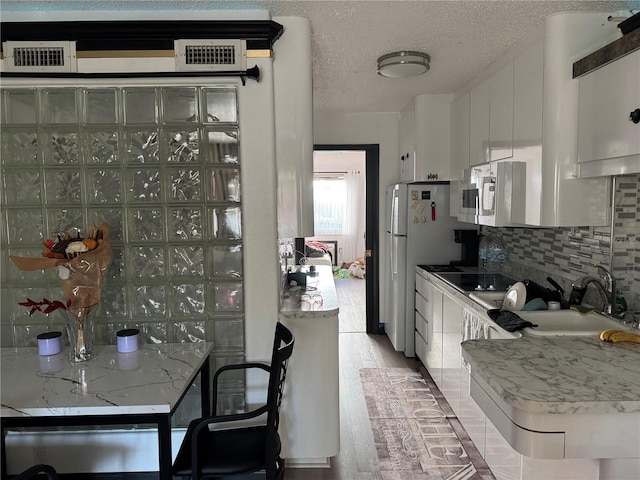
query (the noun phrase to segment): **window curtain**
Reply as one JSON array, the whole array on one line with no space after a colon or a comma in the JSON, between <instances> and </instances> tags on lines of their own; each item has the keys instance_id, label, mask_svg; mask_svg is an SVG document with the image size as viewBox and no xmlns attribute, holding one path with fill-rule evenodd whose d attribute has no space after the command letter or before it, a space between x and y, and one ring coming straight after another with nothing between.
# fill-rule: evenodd
<instances>
[{"instance_id":1,"label":"window curtain","mask_svg":"<svg viewBox=\"0 0 640 480\"><path fill-rule=\"evenodd\" d=\"M365 221L365 184L363 171L355 170L345 172L346 200L346 204L343 228L344 241L342 247L341 261L350 263L364 256L365 243L364 239Z\"/></svg>"}]
</instances>

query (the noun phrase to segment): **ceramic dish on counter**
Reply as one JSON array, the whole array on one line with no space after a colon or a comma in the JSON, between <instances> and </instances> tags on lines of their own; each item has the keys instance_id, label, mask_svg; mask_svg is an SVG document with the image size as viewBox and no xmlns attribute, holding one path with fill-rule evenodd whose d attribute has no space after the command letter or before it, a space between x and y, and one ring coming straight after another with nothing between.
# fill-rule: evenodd
<instances>
[{"instance_id":1,"label":"ceramic dish on counter","mask_svg":"<svg viewBox=\"0 0 640 480\"><path fill-rule=\"evenodd\" d=\"M503 303L503 309L514 311L520 311L526 302L526 298L527 294L526 287L523 282L516 282L509 288L505 296Z\"/></svg>"}]
</instances>

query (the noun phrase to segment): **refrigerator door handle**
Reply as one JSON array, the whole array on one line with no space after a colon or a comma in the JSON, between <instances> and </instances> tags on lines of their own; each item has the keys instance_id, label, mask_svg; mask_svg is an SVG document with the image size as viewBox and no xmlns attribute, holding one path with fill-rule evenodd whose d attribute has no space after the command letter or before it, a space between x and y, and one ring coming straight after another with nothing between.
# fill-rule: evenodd
<instances>
[{"instance_id":1,"label":"refrigerator door handle","mask_svg":"<svg viewBox=\"0 0 640 480\"><path fill-rule=\"evenodd\" d=\"M393 281L397 280L399 267L398 262L398 248L397 237L392 235L390 238L391 246L390 250L391 262L391 277Z\"/></svg>"},{"instance_id":2,"label":"refrigerator door handle","mask_svg":"<svg viewBox=\"0 0 640 480\"><path fill-rule=\"evenodd\" d=\"M400 211L398 191L394 189L392 193L391 214L390 231L393 236L398 233L400 219L399 218Z\"/></svg>"}]
</instances>

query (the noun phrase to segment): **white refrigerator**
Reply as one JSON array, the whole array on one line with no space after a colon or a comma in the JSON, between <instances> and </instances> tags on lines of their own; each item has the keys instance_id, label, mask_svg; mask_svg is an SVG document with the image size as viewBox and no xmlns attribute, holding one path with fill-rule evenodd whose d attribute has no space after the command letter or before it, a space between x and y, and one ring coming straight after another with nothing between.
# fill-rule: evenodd
<instances>
[{"instance_id":1,"label":"white refrigerator","mask_svg":"<svg viewBox=\"0 0 640 480\"><path fill-rule=\"evenodd\" d=\"M427 183L406 183L389 186L386 192L386 258L388 275L383 284L388 298L388 307L384 319L385 331L396 350L404 352L407 357L415 357L415 312L415 265L445 265L461 259L461 245L454 242L454 229L469 229L469 224L458 222L456 217L450 216L449 182L429 182Z\"/></svg>"}]
</instances>

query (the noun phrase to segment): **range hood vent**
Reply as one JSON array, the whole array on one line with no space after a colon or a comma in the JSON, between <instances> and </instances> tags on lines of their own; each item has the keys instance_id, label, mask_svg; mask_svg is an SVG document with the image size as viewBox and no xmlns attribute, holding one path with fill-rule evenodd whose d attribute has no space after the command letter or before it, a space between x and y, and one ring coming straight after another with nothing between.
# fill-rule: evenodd
<instances>
[{"instance_id":1,"label":"range hood vent","mask_svg":"<svg viewBox=\"0 0 640 480\"><path fill-rule=\"evenodd\" d=\"M246 70L246 41L242 40L175 40L176 65L177 71L241 71Z\"/></svg>"},{"instance_id":2,"label":"range hood vent","mask_svg":"<svg viewBox=\"0 0 640 480\"><path fill-rule=\"evenodd\" d=\"M77 71L75 42L65 41L37 42L16 42L8 41L3 43L4 61L4 69L8 72L73 72Z\"/></svg>"}]
</instances>

